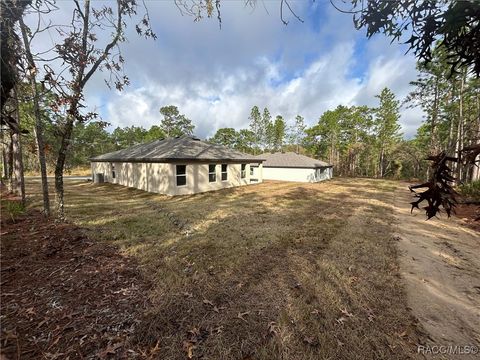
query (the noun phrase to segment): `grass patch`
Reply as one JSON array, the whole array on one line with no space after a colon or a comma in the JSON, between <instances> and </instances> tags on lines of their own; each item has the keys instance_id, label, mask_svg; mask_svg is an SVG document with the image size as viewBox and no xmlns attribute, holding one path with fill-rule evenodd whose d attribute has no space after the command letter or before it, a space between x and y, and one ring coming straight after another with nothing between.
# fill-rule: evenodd
<instances>
[{"instance_id":1,"label":"grass patch","mask_svg":"<svg viewBox=\"0 0 480 360\"><path fill-rule=\"evenodd\" d=\"M0 200L1 205L0 206L0 211L2 215L2 222L9 221L15 223L18 218L25 213L26 209L20 198L14 195L10 194L2 193Z\"/></svg>"},{"instance_id":2,"label":"grass patch","mask_svg":"<svg viewBox=\"0 0 480 360\"><path fill-rule=\"evenodd\" d=\"M78 166L66 169L64 175L67 176L90 176L92 173L91 167L87 165L88 166ZM37 177L41 176L40 172L35 170L27 170L29 171L25 171L25 176L30 177ZM50 176L54 176L54 168L47 168L47 175Z\"/></svg>"},{"instance_id":3,"label":"grass patch","mask_svg":"<svg viewBox=\"0 0 480 360\"><path fill-rule=\"evenodd\" d=\"M152 304L132 341L149 356L157 355L169 359L199 358L230 359L353 359L373 358L400 359L415 357L417 335L415 322L407 309L405 295L399 273L396 247L393 238L394 219L391 205L395 184L388 181L360 179L342 179L316 184L302 184L273 182L189 196L169 197L108 184L97 185L71 181L66 183L67 214L72 221L86 229L90 238L120 246L125 253L136 257L142 270L155 286L149 295ZM39 183L30 182L29 193L40 195ZM192 230L187 235L182 229L183 222Z\"/></svg>"},{"instance_id":4,"label":"grass patch","mask_svg":"<svg viewBox=\"0 0 480 360\"><path fill-rule=\"evenodd\" d=\"M480 180L478 181L474 181L470 183L466 184L463 184L459 186L459 191L462 196L467 199L471 201L480 201Z\"/></svg>"}]
</instances>

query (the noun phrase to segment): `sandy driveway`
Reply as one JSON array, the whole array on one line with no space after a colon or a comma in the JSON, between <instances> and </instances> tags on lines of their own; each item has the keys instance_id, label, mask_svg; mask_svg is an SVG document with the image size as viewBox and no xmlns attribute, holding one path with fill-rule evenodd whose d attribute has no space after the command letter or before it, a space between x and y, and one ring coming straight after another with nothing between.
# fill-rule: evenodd
<instances>
[{"instance_id":1,"label":"sandy driveway","mask_svg":"<svg viewBox=\"0 0 480 360\"><path fill-rule=\"evenodd\" d=\"M438 219L426 221L424 213L417 211L410 215L410 202L412 198L405 185L401 184L395 193L396 214L398 221L398 233L399 247L402 253L401 260L401 271L406 283L409 305L428 335L429 339L428 346L459 345L472 345L480 347L480 234L461 225L459 220L442 216ZM475 356L438 355L432 358L480 358L480 353Z\"/></svg>"}]
</instances>

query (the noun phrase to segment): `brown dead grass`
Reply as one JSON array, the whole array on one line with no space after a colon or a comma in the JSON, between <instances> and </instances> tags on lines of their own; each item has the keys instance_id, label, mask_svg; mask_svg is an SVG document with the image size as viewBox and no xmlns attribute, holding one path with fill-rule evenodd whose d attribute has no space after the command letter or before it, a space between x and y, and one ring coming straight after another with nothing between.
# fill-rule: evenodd
<instances>
[{"instance_id":1,"label":"brown dead grass","mask_svg":"<svg viewBox=\"0 0 480 360\"><path fill-rule=\"evenodd\" d=\"M89 176L93 173L90 166L78 166L76 167L70 168L65 170L65 176ZM25 172L25 176L30 177L37 177L41 176L39 171L34 171L30 170ZM54 175L54 168L50 169L47 169L47 175L53 177Z\"/></svg>"},{"instance_id":2,"label":"brown dead grass","mask_svg":"<svg viewBox=\"0 0 480 360\"><path fill-rule=\"evenodd\" d=\"M272 182L203 194L172 198L108 184L97 185L81 182L67 182L67 211L72 221L86 230L91 239L120 246L125 253L136 258L143 272L155 286L147 296L153 305L145 313L142 323L130 340L146 357L170 359L198 358L219 359L392 359L415 358L419 333L415 322L406 306L406 298L398 267L397 250L393 236L392 194L395 186L391 182L362 179L341 179L318 184L307 184ZM30 183L29 190L38 205L38 183ZM191 233L184 232L186 222Z\"/></svg>"}]
</instances>

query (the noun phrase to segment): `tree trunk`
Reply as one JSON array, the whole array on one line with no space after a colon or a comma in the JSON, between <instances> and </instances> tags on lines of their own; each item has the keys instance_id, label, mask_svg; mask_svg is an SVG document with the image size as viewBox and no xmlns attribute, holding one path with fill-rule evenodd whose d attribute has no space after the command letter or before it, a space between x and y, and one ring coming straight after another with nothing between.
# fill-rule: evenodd
<instances>
[{"instance_id":1,"label":"tree trunk","mask_svg":"<svg viewBox=\"0 0 480 360\"><path fill-rule=\"evenodd\" d=\"M8 147L3 141L2 143L2 152L3 170L3 174L2 176L5 180L8 179L8 157L7 155L8 151Z\"/></svg>"},{"instance_id":2,"label":"tree trunk","mask_svg":"<svg viewBox=\"0 0 480 360\"><path fill-rule=\"evenodd\" d=\"M8 192L13 192L14 185L13 182L14 182L13 177L13 130L11 130L7 133L9 133L9 141L7 147L8 150L6 155L7 161L7 186Z\"/></svg>"},{"instance_id":3,"label":"tree trunk","mask_svg":"<svg viewBox=\"0 0 480 360\"><path fill-rule=\"evenodd\" d=\"M465 77L462 73L461 81L459 99L459 117L457 127L456 143L455 150L455 156L460 157L460 151L462 148L463 126L463 96ZM456 164L456 184L459 184L461 182L462 168L462 164L460 160Z\"/></svg>"},{"instance_id":4,"label":"tree trunk","mask_svg":"<svg viewBox=\"0 0 480 360\"><path fill-rule=\"evenodd\" d=\"M65 220L64 203L64 192L63 173L65 165L66 158L73 130L74 120L73 115L68 115L66 121L58 155L55 168L55 189L56 211L57 217L61 220ZM71 105L71 108L73 108L77 105Z\"/></svg>"},{"instance_id":5,"label":"tree trunk","mask_svg":"<svg viewBox=\"0 0 480 360\"><path fill-rule=\"evenodd\" d=\"M15 105L15 118L17 125L16 129L12 129L12 156L13 174L12 179L14 179L12 189L14 193L21 196L21 200L23 205L25 205L25 190L24 177L23 156L20 137L20 124L18 97L17 92L15 87L14 97Z\"/></svg>"},{"instance_id":6,"label":"tree trunk","mask_svg":"<svg viewBox=\"0 0 480 360\"><path fill-rule=\"evenodd\" d=\"M384 150L383 145L380 152L379 169L379 177L382 178L383 178L384 174Z\"/></svg>"},{"instance_id":7,"label":"tree trunk","mask_svg":"<svg viewBox=\"0 0 480 360\"><path fill-rule=\"evenodd\" d=\"M476 99L477 120L476 129L476 135L473 140L473 143L480 143L480 94L478 93L477 92ZM476 157L475 161L475 165L471 166L472 167L471 176L470 180L473 181L471 182L480 180L480 154Z\"/></svg>"},{"instance_id":8,"label":"tree trunk","mask_svg":"<svg viewBox=\"0 0 480 360\"><path fill-rule=\"evenodd\" d=\"M16 72L16 67L21 55L17 50L16 52L15 35L14 37L16 23L23 15L25 9L31 4L32 0L17 1L7 0L2 0L0 6L0 25L1 29L0 40L0 52L1 56L0 77L0 109L3 110L8 100L13 94L13 89L18 80ZM7 118L7 125L9 122Z\"/></svg>"},{"instance_id":9,"label":"tree trunk","mask_svg":"<svg viewBox=\"0 0 480 360\"><path fill-rule=\"evenodd\" d=\"M432 112L431 125L431 146L433 153L433 155L436 155L439 151L438 141L437 134L437 128L438 106L438 100L439 82L439 78L440 77L436 76L434 94L434 100Z\"/></svg>"},{"instance_id":10,"label":"tree trunk","mask_svg":"<svg viewBox=\"0 0 480 360\"><path fill-rule=\"evenodd\" d=\"M40 169L42 186L43 206L43 212L46 217L50 216L50 209L49 192L48 183L46 162L44 141L43 138L43 127L41 122L41 118L36 118L35 129L35 133L37 153Z\"/></svg>"},{"instance_id":11,"label":"tree trunk","mask_svg":"<svg viewBox=\"0 0 480 360\"><path fill-rule=\"evenodd\" d=\"M450 122L449 123L449 131L447 144L447 148L446 150L447 154L455 156L455 154L452 154L454 143L454 139L453 135L454 129L454 117L452 113L450 112L448 116ZM451 90L449 94L449 103L450 107L454 102L455 92L455 82L453 82Z\"/></svg>"},{"instance_id":12,"label":"tree trunk","mask_svg":"<svg viewBox=\"0 0 480 360\"><path fill-rule=\"evenodd\" d=\"M36 66L31 51L26 27L22 19L19 20L26 55L29 65L31 73L29 80L33 96L33 100L35 120L35 129L34 129L36 141L37 152L40 169L42 186L43 206L44 215L48 217L50 214L50 207L48 183L44 141L43 136L43 127L39 102L39 93L37 88L35 72L36 72Z\"/></svg>"},{"instance_id":13,"label":"tree trunk","mask_svg":"<svg viewBox=\"0 0 480 360\"><path fill-rule=\"evenodd\" d=\"M12 155L13 171L12 182L13 180L12 190L15 194L20 195L22 200L22 204L25 205L25 193L24 174L21 143L19 132L12 132Z\"/></svg>"}]
</instances>

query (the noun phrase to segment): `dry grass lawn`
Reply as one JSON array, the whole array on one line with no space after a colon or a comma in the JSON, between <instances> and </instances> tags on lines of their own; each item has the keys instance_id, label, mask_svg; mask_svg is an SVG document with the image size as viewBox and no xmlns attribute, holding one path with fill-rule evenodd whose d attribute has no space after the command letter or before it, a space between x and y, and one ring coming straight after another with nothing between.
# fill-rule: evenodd
<instances>
[{"instance_id":1,"label":"dry grass lawn","mask_svg":"<svg viewBox=\"0 0 480 360\"><path fill-rule=\"evenodd\" d=\"M153 284L150 292L145 294L153 303L131 341L147 357L169 359L201 358L212 359L396 359L415 358L419 332L414 319L407 308L405 291L399 273L392 204L394 182L361 179L338 179L318 184L307 184L272 182L191 196L168 197L109 184L96 185L78 181L67 181L66 186L67 212L70 220L85 229L91 239L116 245L138 261L144 274ZM39 182L31 182L28 189L35 204L40 205Z\"/></svg>"}]
</instances>

